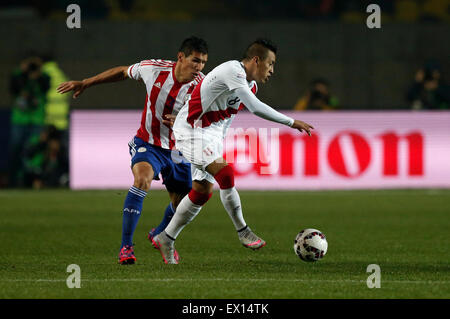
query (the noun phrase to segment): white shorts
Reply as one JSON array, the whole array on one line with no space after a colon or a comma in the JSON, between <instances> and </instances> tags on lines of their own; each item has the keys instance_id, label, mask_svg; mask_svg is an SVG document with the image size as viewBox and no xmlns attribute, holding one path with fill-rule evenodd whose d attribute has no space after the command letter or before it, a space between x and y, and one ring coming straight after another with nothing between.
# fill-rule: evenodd
<instances>
[{"instance_id":1,"label":"white shorts","mask_svg":"<svg viewBox=\"0 0 450 319\"><path fill-rule=\"evenodd\" d=\"M216 183L214 177L205 170L207 166L216 160L223 157L223 139L212 136L207 136L209 137L202 136L202 138L195 138L195 137L183 139L176 139L176 147L191 164L191 168L192 180L207 180L212 184Z\"/></svg>"}]
</instances>

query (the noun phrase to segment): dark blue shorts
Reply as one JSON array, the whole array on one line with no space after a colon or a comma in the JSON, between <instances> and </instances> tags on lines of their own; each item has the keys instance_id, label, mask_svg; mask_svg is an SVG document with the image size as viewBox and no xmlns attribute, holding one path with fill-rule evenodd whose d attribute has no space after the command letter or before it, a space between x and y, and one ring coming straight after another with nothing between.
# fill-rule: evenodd
<instances>
[{"instance_id":1,"label":"dark blue shorts","mask_svg":"<svg viewBox=\"0 0 450 319\"><path fill-rule=\"evenodd\" d=\"M135 136L129 143L129 152L131 156L131 168L138 162L147 162L152 166L154 173L153 179L159 180L159 174L161 174L163 181L163 183L168 191L180 194L185 194L189 192L192 187L191 167L189 162L185 159L179 151L164 149L150 144Z\"/></svg>"}]
</instances>

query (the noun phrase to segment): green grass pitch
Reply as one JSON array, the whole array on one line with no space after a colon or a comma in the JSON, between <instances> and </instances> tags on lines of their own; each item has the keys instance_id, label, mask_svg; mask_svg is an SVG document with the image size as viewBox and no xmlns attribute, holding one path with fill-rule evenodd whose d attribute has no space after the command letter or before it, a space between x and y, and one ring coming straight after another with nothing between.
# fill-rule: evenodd
<instances>
[{"instance_id":1,"label":"green grass pitch","mask_svg":"<svg viewBox=\"0 0 450 319\"><path fill-rule=\"evenodd\" d=\"M252 251L241 246L233 226L222 206L217 191L192 223L186 227L177 240L176 247L182 257L179 265L164 265L158 251L152 248L146 237L147 231L158 223L168 202L168 195L163 191L151 191L145 200L143 212L134 236L137 261L136 265L122 266L116 262L121 238L122 208L126 190L86 191L52 190L39 191L4 190L0 193L0 230L1 246L0 271L0 298L123 298L238 299L242 298L271 299L336 298L450 298L450 190L408 190L289 192L262 192L240 191L246 220L255 232L267 241L267 245L259 251ZM328 252L322 261L315 263L302 262L293 252L293 242L296 235L302 228L317 228L326 234L329 245ZM378 264L381 270L381 288L368 289L366 282L368 264ZM81 289L69 289L66 284L69 264L78 264L81 269Z\"/></svg>"}]
</instances>

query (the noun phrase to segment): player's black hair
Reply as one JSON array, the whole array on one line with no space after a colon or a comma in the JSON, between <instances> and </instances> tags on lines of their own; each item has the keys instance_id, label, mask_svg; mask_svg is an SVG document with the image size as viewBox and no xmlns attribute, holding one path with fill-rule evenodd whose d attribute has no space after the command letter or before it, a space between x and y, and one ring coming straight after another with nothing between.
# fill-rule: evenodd
<instances>
[{"instance_id":1,"label":"player's black hair","mask_svg":"<svg viewBox=\"0 0 450 319\"><path fill-rule=\"evenodd\" d=\"M187 58L190 55L195 51L204 54L208 54L208 46L205 40L202 39L194 36L191 36L183 41L178 51L184 53Z\"/></svg>"},{"instance_id":2,"label":"player's black hair","mask_svg":"<svg viewBox=\"0 0 450 319\"><path fill-rule=\"evenodd\" d=\"M243 59L246 60L252 59L255 56L257 56L263 60L267 57L269 51L271 51L276 54L277 52L277 47L271 40L264 38L258 38L249 45L246 49L243 56Z\"/></svg>"}]
</instances>

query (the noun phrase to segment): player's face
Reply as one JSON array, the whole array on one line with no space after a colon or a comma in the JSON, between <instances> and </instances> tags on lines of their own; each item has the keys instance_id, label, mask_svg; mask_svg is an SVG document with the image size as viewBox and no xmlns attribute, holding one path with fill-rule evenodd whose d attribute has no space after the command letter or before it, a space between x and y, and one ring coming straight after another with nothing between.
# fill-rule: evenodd
<instances>
[{"instance_id":1,"label":"player's face","mask_svg":"<svg viewBox=\"0 0 450 319\"><path fill-rule=\"evenodd\" d=\"M259 60L259 62L257 68L257 75L255 80L258 82L266 83L272 75L274 72L274 65L276 61L276 56L274 52L270 51L268 51L267 58L263 60Z\"/></svg>"},{"instance_id":2,"label":"player's face","mask_svg":"<svg viewBox=\"0 0 450 319\"><path fill-rule=\"evenodd\" d=\"M181 65L181 69L182 77L188 81L192 81L204 68L207 61L208 55L206 54L195 51L193 51L190 55L186 57L183 52L179 53L178 60Z\"/></svg>"}]
</instances>

